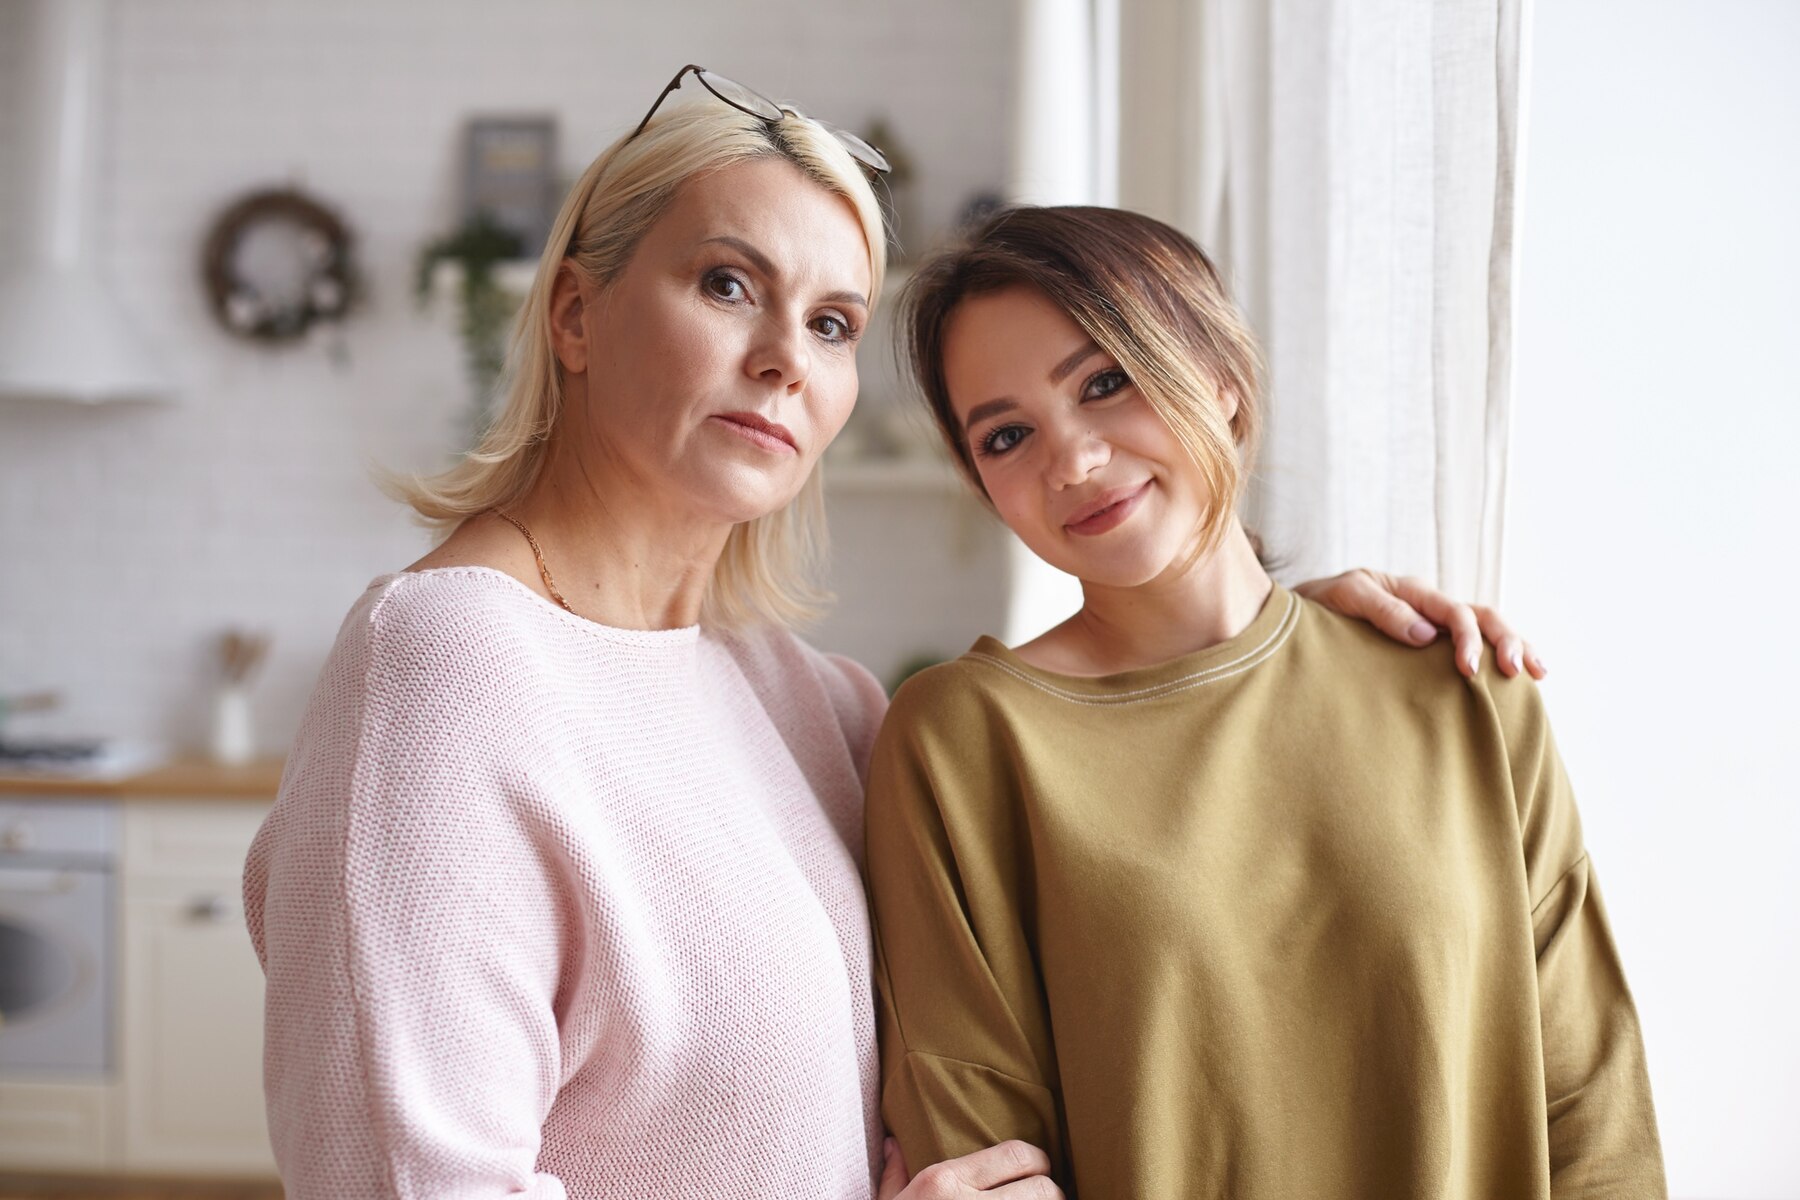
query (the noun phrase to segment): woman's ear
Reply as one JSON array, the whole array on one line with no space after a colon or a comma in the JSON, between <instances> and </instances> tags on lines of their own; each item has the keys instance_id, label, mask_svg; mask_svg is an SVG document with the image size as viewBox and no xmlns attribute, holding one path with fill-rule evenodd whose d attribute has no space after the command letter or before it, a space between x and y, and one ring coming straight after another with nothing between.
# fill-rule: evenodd
<instances>
[{"instance_id":1,"label":"woman's ear","mask_svg":"<svg viewBox=\"0 0 1800 1200\"><path fill-rule=\"evenodd\" d=\"M588 357L587 319L590 314L577 269L565 259L558 267L552 285L549 314L550 339L554 353L564 372L585 373Z\"/></svg>"},{"instance_id":2,"label":"woman's ear","mask_svg":"<svg viewBox=\"0 0 1800 1200\"><path fill-rule=\"evenodd\" d=\"M1222 414L1228 425L1235 419L1239 408L1239 400L1235 390L1229 387L1220 387L1217 394Z\"/></svg>"}]
</instances>

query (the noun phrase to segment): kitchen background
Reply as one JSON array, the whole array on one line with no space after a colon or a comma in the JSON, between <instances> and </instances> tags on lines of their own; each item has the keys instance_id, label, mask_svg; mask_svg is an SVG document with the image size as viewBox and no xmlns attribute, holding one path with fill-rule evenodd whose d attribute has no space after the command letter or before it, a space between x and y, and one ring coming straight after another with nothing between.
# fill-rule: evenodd
<instances>
[{"instance_id":1,"label":"kitchen background","mask_svg":"<svg viewBox=\"0 0 1800 1200\"><path fill-rule=\"evenodd\" d=\"M984 197L1037 194L1026 166L1091 155L1060 103L1088 83L1028 70L1049 14L1249 13L1263 0L920 0L902 5L556 0L120 0L104 5L90 259L167 387L165 401L101 404L0 399L0 698L55 692L58 708L13 714L0 737L103 738L195 754L213 739L225 630L267 633L271 650L247 688L256 765L204 776L180 769L145 784L108 846L123 923L95 941L116 963L115 1058L136 1081L97 1102L53 1073L0 1071L0 1198L8 1166L78 1168L92 1148L140 1175L258 1174L256 974L233 893L236 864L341 616L369 578L418 558L428 540L370 481L374 466L431 469L465 442L471 411L452 280L414 299L419 253L462 223L465 127L472 116L553 116L563 177L636 121L678 65L697 61L854 130L885 126L884 147L911 159L905 243L928 245ZM1800 983L1800 797L1791 768L1800 650L1780 622L1800 579L1792 544L1800 482L1788 463L1800 431L1800 139L1800 7L1787 0L1562 0L1524 21L1527 88L1503 610L1543 648L1554 672L1547 690L1644 1021L1673 1195L1694 1200L1800 1198L1800 1034L1788 1012ZM862 459L833 462L830 501L840 608L813 636L890 676L917 655L953 655L983 629L1013 632L1060 601L1021 575L1009 541L925 459L872 455L907 443L894 375L876 344L863 350ZM293 186L329 205L349 226L365 291L349 317L289 346L257 345L222 329L201 286L201 248L216 217L247 191ZM27 261L39 126L32 55L55 0L0 0L0 282ZM1347 25L1383 13L1416 25L1431 6L1364 0L1279 0L1268 8L1296 36L1328 9ZM1176 90L1176 75L1126 69L1124 88ZM74 338L71 363L110 349Z\"/></svg>"},{"instance_id":2,"label":"kitchen background","mask_svg":"<svg viewBox=\"0 0 1800 1200\"><path fill-rule=\"evenodd\" d=\"M120 305L173 384L168 405L9 404L0 415L0 668L6 692L56 689L65 704L34 727L46 733L94 733L190 746L206 735L216 639L227 625L267 631L272 652L254 690L258 738L273 751L292 733L343 610L372 575L412 562L428 544L424 534L370 484L372 466L432 470L464 442L470 406L451 293L426 312L414 300L414 268L425 244L459 226L465 123L472 114L555 116L559 171L567 178L637 120L679 65L695 60L852 129L882 121L915 164L919 241L946 230L969 200L1005 185L1015 36L1008 4L932 0L904 5L493 3L236 2L119 3L104 85L107 150L98 184L98 250ZM833 512L842 593L887 596L887 609L847 603L819 640L864 654L884 674L911 652L960 653L992 609L981 570L965 570L976 536L956 537L962 501L951 488L900 485L847 490ZM291 184L332 206L352 231L367 298L339 327L298 345L269 347L230 337L213 318L199 281L201 245L214 218L245 191ZM19 86L29 4L0 3L0 87ZM0 164L19 154L26 109L0 95ZM7 169L0 230L17 228L22 179ZM863 568L913 555L865 592ZM916 614L936 623L886 632L877 626ZM875 393L893 376L864 352ZM967 544L965 558L945 560L943 544Z\"/></svg>"}]
</instances>

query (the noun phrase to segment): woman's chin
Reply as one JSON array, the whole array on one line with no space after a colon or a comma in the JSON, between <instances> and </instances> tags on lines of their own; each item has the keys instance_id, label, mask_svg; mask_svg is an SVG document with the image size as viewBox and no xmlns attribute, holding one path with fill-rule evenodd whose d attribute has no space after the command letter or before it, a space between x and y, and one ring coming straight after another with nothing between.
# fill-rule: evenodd
<instances>
[{"instance_id":1,"label":"woman's chin","mask_svg":"<svg viewBox=\"0 0 1800 1200\"><path fill-rule=\"evenodd\" d=\"M797 479L734 480L730 485L712 489L706 507L727 523L741 524L779 513L793 503L803 489L806 480L804 474Z\"/></svg>"},{"instance_id":2,"label":"woman's chin","mask_svg":"<svg viewBox=\"0 0 1800 1200\"><path fill-rule=\"evenodd\" d=\"M1117 589L1135 588L1152 582L1161 576L1170 565L1167 557L1146 553L1139 548L1121 546L1114 553L1061 553L1050 555L1039 552L1038 556L1061 571L1074 576L1085 584Z\"/></svg>"}]
</instances>

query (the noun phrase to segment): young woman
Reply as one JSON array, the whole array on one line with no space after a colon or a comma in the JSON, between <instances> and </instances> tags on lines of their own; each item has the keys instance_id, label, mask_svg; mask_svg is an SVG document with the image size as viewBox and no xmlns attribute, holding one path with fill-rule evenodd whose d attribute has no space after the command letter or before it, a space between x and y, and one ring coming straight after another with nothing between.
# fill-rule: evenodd
<instances>
[{"instance_id":1,"label":"young woman","mask_svg":"<svg viewBox=\"0 0 1800 1200\"><path fill-rule=\"evenodd\" d=\"M883 1164L868 923L862 876L862 776L886 697L866 670L808 648L784 627L813 608L819 459L856 399L855 343L882 283L884 232L864 167L881 165L874 151L720 77L689 67L706 93L652 116L593 162L565 200L520 320L504 411L479 448L446 474L402 487L405 500L447 536L426 559L373 581L346 618L290 757L280 797L252 849L245 878L248 922L268 977L265 1075L272 1140L289 1197L869 1197ZM1005 1144L935 1165L906 1196L1050 1195L1042 1152ZM1404 633L1416 614L1359 574L1333 585L1337 602ZM1465 647L1479 642L1470 612L1415 589L1407 597L1452 621ZM896 1156L879 1179L884 1199L908 1185Z\"/></svg>"},{"instance_id":2,"label":"young woman","mask_svg":"<svg viewBox=\"0 0 1800 1200\"><path fill-rule=\"evenodd\" d=\"M883 1025L884 1113L909 1162L927 1162L1009 1137L1044 1147L1068 1196L1265 1198L1663 1196L1664 1184L1638 1027L1542 705L1530 680L1453 674L1439 655L1408 652L1270 581L1235 510L1258 430L1258 353L1201 250L1175 229L1111 209L1025 209L1003 213L913 278L905 318L915 370L941 434L969 480L1032 551L1083 581L1084 605L1069 621L1014 649L984 637L961 659L915 676L894 697L870 767L868 851Z\"/></svg>"}]
</instances>

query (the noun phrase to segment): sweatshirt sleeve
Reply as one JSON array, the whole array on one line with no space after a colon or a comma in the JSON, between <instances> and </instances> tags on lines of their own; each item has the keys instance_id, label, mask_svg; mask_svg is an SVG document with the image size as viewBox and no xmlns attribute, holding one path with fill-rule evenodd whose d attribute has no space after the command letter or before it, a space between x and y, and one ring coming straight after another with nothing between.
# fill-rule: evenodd
<instances>
[{"instance_id":1,"label":"sweatshirt sleeve","mask_svg":"<svg viewBox=\"0 0 1800 1200\"><path fill-rule=\"evenodd\" d=\"M372 620L341 635L292 755L281 795L253 846L246 873L246 915L266 974L265 1087L270 1133L290 1200L364 1197L561 1200L567 1193L557 1178L536 1172L541 1127L558 1089L561 1067L556 1004L569 917L548 844L486 757L471 692L423 658L381 645Z\"/></svg>"},{"instance_id":2,"label":"sweatshirt sleeve","mask_svg":"<svg viewBox=\"0 0 1800 1200\"><path fill-rule=\"evenodd\" d=\"M868 851L881 1040L883 1113L911 1171L1013 1138L1040 1146L1050 1155L1057 1179L1068 1177L1053 1082L1055 1069L1046 1008L1027 932L1030 883L1022 830L1014 830L1001 760L968 696L957 696L952 666L928 672L903 686L876 740L869 780Z\"/></svg>"},{"instance_id":3,"label":"sweatshirt sleeve","mask_svg":"<svg viewBox=\"0 0 1800 1200\"><path fill-rule=\"evenodd\" d=\"M1553 1196L1560 1200L1577 1197L1667 1197L1660 1148L1638 1019L1583 840L1575 802L1536 685L1522 677L1490 683L1507 746L1520 814L1536 948Z\"/></svg>"}]
</instances>

